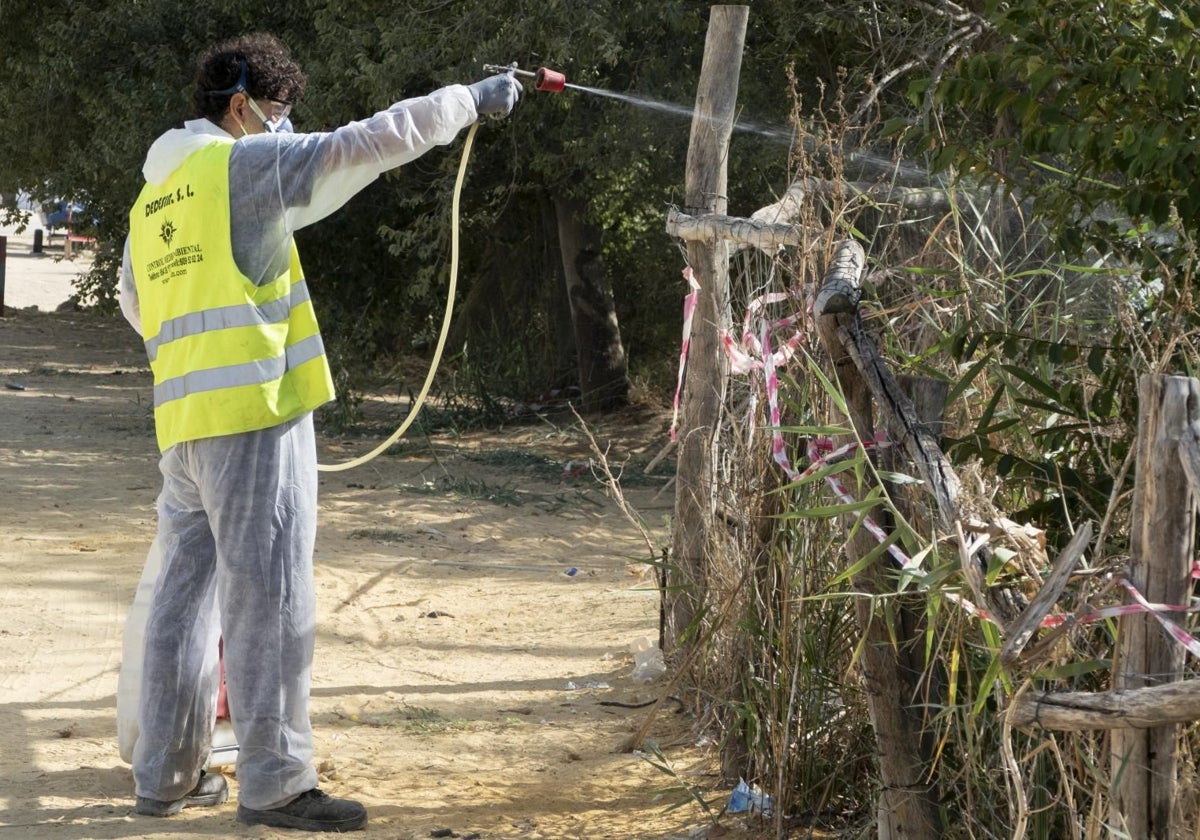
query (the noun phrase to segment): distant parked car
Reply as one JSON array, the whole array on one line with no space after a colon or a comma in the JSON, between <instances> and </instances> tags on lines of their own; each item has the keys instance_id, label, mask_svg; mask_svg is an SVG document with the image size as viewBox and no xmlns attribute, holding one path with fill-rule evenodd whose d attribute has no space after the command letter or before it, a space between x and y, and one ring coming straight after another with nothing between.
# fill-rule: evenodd
<instances>
[{"instance_id":1,"label":"distant parked car","mask_svg":"<svg viewBox=\"0 0 1200 840\"><path fill-rule=\"evenodd\" d=\"M72 227L73 221L84 218L83 214L87 211L85 205L74 202L70 203L61 200L48 205L43 203L40 213L44 227L51 232L60 227L66 229Z\"/></svg>"}]
</instances>

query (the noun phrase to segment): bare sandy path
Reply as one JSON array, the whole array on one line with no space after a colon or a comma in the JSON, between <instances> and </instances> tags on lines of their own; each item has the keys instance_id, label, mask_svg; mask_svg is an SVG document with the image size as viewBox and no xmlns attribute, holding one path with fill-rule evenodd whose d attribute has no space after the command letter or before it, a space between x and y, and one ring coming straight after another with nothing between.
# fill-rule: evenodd
<instances>
[{"instance_id":1,"label":"bare sandy path","mask_svg":"<svg viewBox=\"0 0 1200 840\"><path fill-rule=\"evenodd\" d=\"M658 792L678 784L641 757L614 750L642 722L644 712L601 703L651 701L663 687L633 682L630 643L657 634L657 599L629 569L647 553L639 535L590 474L567 475L564 466L588 458L586 440L570 420L547 420L494 432L409 439L371 465L323 479L316 567L320 618L312 707L323 788L365 801L372 815L364 838L419 838L439 829L482 838L654 838L703 836L704 815L693 807L667 811L683 794ZM130 771L116 753L115 697L123 624L152 535L158 478L149 403L150 381L138 339L118 317L26 311L19 304L53 307L64 288L12 270L10 239L8 317L0 319L0 474L5 522L0 549L0 838L281 837L295 835L236 825L234 803L158 821L133 815ZM666 417L643 413L603 421L595 430L616 458L645 463L663 447ZM688 719L667 714L651 732L683 777L719 799L715 780L689 770L703 766ZM673 504L660 479L626 488L652 528L661 530ZM368 449L371 441L322 439L322 460L341 459ZM748 836L726 821L720 836Z\"/></svg>"}]
</instances>

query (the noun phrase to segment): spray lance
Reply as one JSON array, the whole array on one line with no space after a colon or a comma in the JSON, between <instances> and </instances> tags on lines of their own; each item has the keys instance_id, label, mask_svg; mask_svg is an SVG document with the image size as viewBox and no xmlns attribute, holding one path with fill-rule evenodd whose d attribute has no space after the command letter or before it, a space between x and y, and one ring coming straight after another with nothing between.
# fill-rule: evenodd
<instances>
[{"instance_id":1,"label":"spray lance","mask_svg":"<svg viewBox=\"0 0 1200 840\"><path fill-rule=\"evenodd\" d=\"M549 92L562 92L566 85L566 79L564 74L542 67L535 72L519 69L516 61L508 65L483 64L483 70L493 74L506 73L534 79L534 90Z\"/></svg>"}]
</instances>

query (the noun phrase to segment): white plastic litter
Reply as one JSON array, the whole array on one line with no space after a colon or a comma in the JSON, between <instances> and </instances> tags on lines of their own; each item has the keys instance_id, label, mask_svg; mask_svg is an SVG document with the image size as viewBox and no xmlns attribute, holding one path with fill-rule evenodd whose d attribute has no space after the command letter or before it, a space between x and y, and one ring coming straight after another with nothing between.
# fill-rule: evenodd
<instances>
[{"instance_id":1,"label":"white plastic litter","mask_svg":"<svg viewBox=\"0 0 1200 840\"><path fill-rule=\"evenodd\" d=\"M739 779L739 783L732 793L726 811L728 813L760 813L764 817L768 818L772 816L774 805L772 797L762 792L759 788L749 786L743 779Z\"/></svg>"},{"instance_id":2,"label":"white plastic litter","mask_svg":"<svg viewBox=\"0 0 1200 840\"><path fill-rule=\"evenodd\" d=\"M636 682L654 682L666 672L666 665L661 651L653 640L647 637L640 637L631 644L631 649L635 661L632 677Z\"/></svg>"}]
</instances>

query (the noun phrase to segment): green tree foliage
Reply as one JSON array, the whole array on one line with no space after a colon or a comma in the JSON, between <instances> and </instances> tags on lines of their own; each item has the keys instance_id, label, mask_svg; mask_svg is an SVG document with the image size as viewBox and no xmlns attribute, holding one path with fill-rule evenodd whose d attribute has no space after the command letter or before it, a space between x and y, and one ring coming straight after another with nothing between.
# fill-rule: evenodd
<instances>
[{"instance_id":1,"label":"green tree foliage","mask_svg":"<svg viewBox=\"0 0 1200 840\"><path fill-rule=\"evenodd\" d=\"M463 264L456 337L471 357L503 371L500 389L534 393L559 377L563 364L561 265L546 206L556 198L582 200L587 224L598 226L622 330L634 369L666 383L678 343L680 255L662 232L666 206L680 200L692 102L707 25L707 5L681 0L648 4L625 0L504 4L460 0L421 10L372 0L297 0L284 6L253 0L131 0L119 4L89 0L3 0L0 11L0 88L11 93L0 106L0 187L29 190L38 198L68 197L88 203L97 219L99 241L119 245L127 227L125 215L140 185L140 165L150 140L187 116L192 62L200 48L218 38L255 29L274 30L289 43L311 77L310 91L293 116L298 131L324 130L374 112L399 98L482 77L484 63L546 66L566 73L568 82L628 99L573 89L560 94L528 92L512 119L481 128L461 208ZM382 355L428 347L440 318L449 266L449 196L459 146L451 146L380 180L335 216L301 234L301 244L328 337L347 382ZM730 211L749 214L785 185L790 106L788 68L796 63L799 93L816 102L822 84L833 84L845 59L871 53L873 39L892 29L869 4L851 9L838 4L803 8L783 0L765 0L752 8L739 98L746 130L737 131L730 159ZM81 291L86 301L111 306L120 247L102 253Z\"/></svg>"},{"instance_id":2,"label":"green tree foliage","mask_svg":"<svg viewBox=\"0 0 1200 840\"><path fill-rule=\"evenodd\" d=\"M679 178L687 124L653 121L631 106L571 89L561 94L537 93L527 84L524 100L511 119L481 127L470 169L461 218L465 287L455 335L467 344L467 360L501 370L506 392L537 393L561 375L563 335L561 262L554 227L547 218L553 199L586 199L587 222L602 227L620 318L636 352L666 314L655 302L678 309L675 273L662 274L671 254L660 227L667 195ZM635 4L533 4L515 14L483 2L458 2L431 13L379 18L336 4L313 3L310 9L320 52L304 59L315 81L307 106L331 123L380 108L401 95L416 95L446 83L479 79L483 65L515 62L528 71L544 65L565 73L570 83L616 90L643 83L635 74L665 30L678 25L681 3L637 9ZM361 245L353 236L326 245L341 300L355 302L360 311L335 319L361 357L399 342L424 341L442 303L449 240L448 195L457 155L430 155L372 187L341 221L363 233L379 231L382 246L358 272ZM637 11L650 37L639 41L628 36L630 9ZM695 7L680 19L694 28L704 24ZM376 278L365 290L362 276Z\"/></svg>"},{"instance_id":3,"label":"green tree foliage","mask_svg":"<svg viewBox=\"0 0 1200 840\"><path fill-rule=\"evenodd\" d=\"M371 113L402 97L481 77L484 62L564 71L570 83L634 97L623 99L571 89L561 94L528 93L513 119L481 129L464 196L461 336L475 356L505 367L510 390L536 390L551 381L561 361L561 265L556 265L554 233L546 224L547 200L585 198L586 222L599 227L623 332L635 368L666 375L678 340L679 256L661 231L667 203L680 200L691 107L707 23L707 6L681 0L649 4L618 0L578 4L556 0L513 7L473 0L458 0L427 10L369 1L298 0L284 7L256 0L233 2L153 0L107 3L96 0L4 0L0 7L0 88L11 93L0 107L0 186L29 190L38 198L71 197L93 208L101 242L121 243L145 148L156 135L186 117L193 56L219 37L255 29L274 30L290 44L313 80L294 117L298 130L323 130ZM447 275L449 188L457 161L453 145L381 180L334 217L301 234L302 247L327 332L347 374L382 354L427 346L439 317ZM741 88L742 118L765 131L739 131L730 160L731 210L747 214L783 188L786 172L789 63L800 60L801 91L815 100L818 80L834 81L837 59L853 48L844 26L856 16L771 0L753 8ZM112 305L118 248L102 254L81 293L96 304ZM644 98L676 106L676 111L647 107Z\"/></svg>"},{"instance_id":4,"label":"green tree foliage","mask_svg":"<svg viewBox=\"0 0 1200 840\"><path fill-rule=\"evenodd\" d=\"M95 269L80 290L84 298L110 307L115 294L115 267L120 260L119 246L128 227L126 215L141 185L140 167L149 141L186 117L193 58L205 44L232 31L242 31L253 24L289 35L288 15L271 4L188 2L169 0L111 3L100 0L4 0L0 5L0 131L0 185L6 193L21 189L37 200L67 198L85 203L97 221L97 237L111 247L100 254Z\"/></svg>"},{"instance_id":5,"label":"green tree foliage","mask_svg":"<svg viewBox=\"0 0 1200 840\"><path fill-rule=\"evenodd\" d=\"M966 182L1000 182L1012 196L1029 199L1027 222L1045 230L1059 249L1059 261L1042 259L1037 285L1055 291L1041 298L1017 298L989 324L978 318L960 327L949 347L960 364L969 366L987 400L972 430L959 443L958 456L979 457L1007 478L1010 491L1023 485L1028 493L1011 509L1055 532L1057 523L1104 516L1132 441L1138 375L1154 370L1195 370L1195 333L1200 324L1189 297L1196 264L1193 243L1200 226L1200 188L1193 174L1200 161L1194 127L1200 114L1200 92L1194 80L1200 55L1194 24L1195 7L1186 3L1133 0L1098 5L1075 0L987 2L983 34L944 77L919 79L909 87L910 103L928 105L918 141L930 149L933 168L952 171ZM1011 289L1029 281L1020 276L1000 279ZM1097 307L1097 289L1110 290ZM985 349L993 361L982 365Z\"/></svg>"},{"instance_id":6,"label":"green tree foliage","mask_svg":"<svg viewBox=\"0 0 1200 840\"><path fill-rule=\"evenodd\" d=\"M1131 0L1098 4L1079 0L1019 0L987 5L994 32L988 47L961 61L956 72L937 88L936 98L948 111L994 118L992 136L960 135L940 145L934 164L999 177L1040 198L1038 208L1061 222L1059 232L1065 245L1078 248L1087 225L1105 242L1112 240L1112 229L1098 210L1107 207L1129 220L1164 226L1176 213L1190 235L1200 228L1200 184L1194 176L1200 164L1200 148L1194 128L1200 115L1200 89L1195 82L1200 65L1194 3Z\"/></svg>"}]
</instances>

